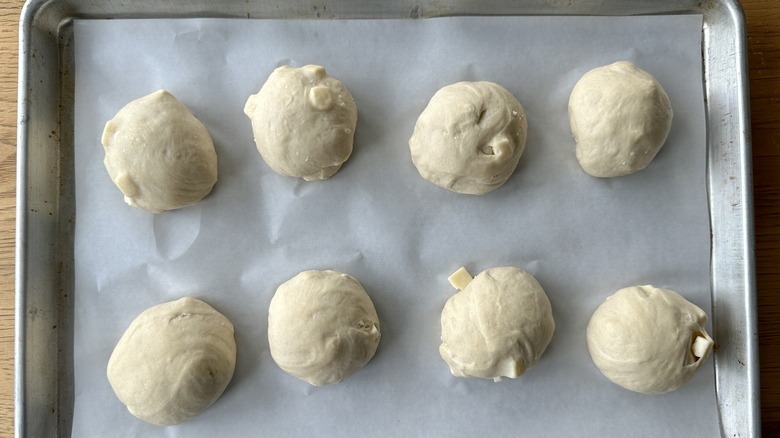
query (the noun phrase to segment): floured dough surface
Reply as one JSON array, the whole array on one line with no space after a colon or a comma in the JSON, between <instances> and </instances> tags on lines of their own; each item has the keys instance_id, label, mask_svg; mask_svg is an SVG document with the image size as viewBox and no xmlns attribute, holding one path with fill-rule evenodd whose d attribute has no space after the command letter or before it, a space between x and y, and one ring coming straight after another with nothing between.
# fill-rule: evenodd
<instances>
[{"instance_id":1,"label":"floured dough surface","mask_svg":"<svg viewBox=\"0 0 780 438\"><path fill-rule=\"evenodd\" d=\"M315 65L309 65L299 68L284 66L276 68L258 93L249 97L245 105L244 111L251 121L257 148L265 162L278 174L302 178L307 181L328 179L337 172L352 153L354 136L357 120L357 109L351 94L341 82L328 75L324 67Z\"/></svg>"},{"instance_id":2,"label":"floured dough surface","mask_svg":"<svg viewBox=\"0 0 780 438\"><path fill-rule=\"evenodd\" d=\"M417 120L409 145L413 162L422 177L439 186L459 193L470 194L485 194L503 185L515 170L525 147L527 131L527 122L523 108L514 96L501 86L491 82L459 82L442 88L432 98Z\"/></svg>"},{"instance_id":3,"label":"floured dough surface","mask_svg":"<svg viewBox=\"0 0 780 438\"><path fill-rule=\"evenodd\" d=\"M178 424L200 413L220 397L232 378L236 361L236 347L233 327L229 320L203 301L188 296L178 300L154 306L141 313L130 325L117 344L108 362L107 375L114 392L132 414L144 421L158 425Z\"/></svg>"},{"instance_id":4,"label":"floured dough surface","mask_svg":"<svg viewBox=\"0 0 780 438\"><path fill-rule=\"evenodd\" d=\"M499 381L503 377L515 378L521 375L528 369L536 365L552 338L555 326L550 302L540 284L531 274L514 267L499 267L486 270L470 280L470 275L461 270L455 273L450 279L454 286L463 289L447 300L441 315L441 343L439 351L454 376L489 378Z\"/></svg>"},{"instance_id":5,"label":"floured dough surface","mask_svg":"<svg viewBox=\"0 0 780 438\"><path fill-rule=\"evenodd\" d=\"M568 105L570 126L576 142L576 157L584 171L595 177L615 177L630 174L643 169L650 163L664 144L671 127L673 113L668 96L658 81L650 74L627 61L620 61L615 63L593 69L582 76L571 92Z\"/></svg>"},{"instance_id":6,"label":"floured dough surface","mask_svg":"<svg viewBox=\"0 0 780 438\"><path fill-rule=\"evenodd\" d=\"M217 157L212 140L203 124L192 114L186 106L165 90L160 90L127 104L105 126L102 137L105 154L104 164L112 180L121 191L128 205L142 208L154 213L181 208L197 203L209 193L217 180Z\"/></svg>"},{"instance_id":7,"label":"floured dough surface","mask_svg":"<svg viewBox=\"0 0 780 438\"><path fill-rule=\"evenodd\" d=\"M269 308L268 336L271 355L276 363L287 373L316 386L338 383L363 367L374 355L380 340L379 320L371 299L357 280L346 274L329 270L321 271L311 270L302 272L280 286L271 301Z\"/></svg>"},{"instance_id":8,"label":"floured dough surface","mask_svg":"<svg viewBox=\"0 0 780 438\"><path fill-rule=\"evenodd\" d=\"M707 317L704 311L673 291L647 285L623 288L605 300L593 314L587 328L588 349L595 364L609 380L629 390L652 394L663 393L675 390L690 380L709 355L713 344L704 327Z\"/></svg>"}]
</instances>

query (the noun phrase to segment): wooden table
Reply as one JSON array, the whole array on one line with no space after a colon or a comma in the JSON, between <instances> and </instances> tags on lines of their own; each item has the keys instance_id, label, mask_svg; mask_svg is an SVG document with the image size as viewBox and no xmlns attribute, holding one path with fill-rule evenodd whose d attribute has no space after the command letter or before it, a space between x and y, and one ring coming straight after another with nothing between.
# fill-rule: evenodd
<instances>
[{"instance_id":1,"label":"wooden table","mask_svg":"<svg viewBox=\"0 0 780 438\"><path fill-rule=\"evenodd\" d=\"M764 436L780 436L780 0L741 0L747 16L753 146L759 330L760 334L762 427ZM14 262L16 147L16 119L18 26L22 0L0 0L0 438L13 436Z\"/></svg>"}]
</instances>

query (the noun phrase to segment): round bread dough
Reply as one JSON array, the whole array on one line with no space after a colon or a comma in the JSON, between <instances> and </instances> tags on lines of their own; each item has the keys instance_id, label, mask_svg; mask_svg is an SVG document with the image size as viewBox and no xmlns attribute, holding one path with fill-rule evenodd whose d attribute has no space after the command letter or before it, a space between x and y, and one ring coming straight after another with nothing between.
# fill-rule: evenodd
<instances>
[{"instance_id":1,"label":"round bread dough","mask_svg":"<svg viewBox=\"0 0 780 438\"><path fill-rule=\"evenodd\" d=\"M442 88L435 94L417 120L413 134L409 141L412 161L423 178L439 186L460 193L482 195L503 185L513 173L525 148L527 129L527 122L523 108L516 98L500 85L489 82L459 82Z\"/></svg>"},{"instance_id":2,"label":"round bread dough","mask_svg":"<svg viewBox=\"0 0 780 438\"><path fill-rule=\"evenodd\" d=\"M329 270L308 270L300 273L280 286L271 301L269 309L268 336L271 355L280 368L289 374L316 386L338 383L363 367L374 355L380 340L379 320L371 299L356 279L346 274Z\"/></svg>"},{"instance_id":3,"label":"round bread dough","mask_svg":"<svg viewBox=\"0 0 780 438\"><path fill-rule=\"evenodd\" d=\"M125 202L132 206L141 208L154 213L186 207L202 200L212 189L217 180L217 157L212 140L203 124L179 101L167 91L160 90L129 103L120 110L113 119L106 123L101 140L105 150L104 164L112 180L124 195Z\"/></svg>"},{"instance_id":4,"label":"round bread dough","mask_svg":"<svg viewBox=\"0 0 780 438\"><path fill-rule=\"evenodd\" d=\"M236 361L236 349L233 326L228 319L203 301L190 297L157 305L142 312L130 325L117 344L108 362L107 373L108 379L115 393L133 415L144 421L158 425L171 425L180 423L199 414L219 398L232 378Z\"/></svg>"},{"instance_id":5,"label":"round bread dough","mask_svg":"<svg viewBox=\"0 0 780 438\"><path fill-rule=\"evenodd\" d=\"M257 148L265 162L278 174L302 178L307 181L328 179L337 172L352 153L354 136L357 120L357 109L351 94L341 82L329 76L323 66L309 65L297 69L286 65L275 69L259 92L248 98L244 111L251 121Z\"/></svg>"},{"instance_id":6,"label":"round bread dough","mask_svg":"<svg viewBox=\"0 0 780 438\"><path fill-rule=\"evenodd\" d=\"M665 393L677 389L690 379L710 354L714 342L703 328L708 318L702 310L673 291L647 285L624 288L618 291L601 304L592 316L587 328L587 345L594 363L609 380L629 390L651 394Z\"/></svg>"},{"instance_id":7,"label":"round bread dough","mask_svg":"<svg viewBox=\"0 0 780 438\"><path fill-rule=\"evenodd\" d=\"M485 270L473 279L462 268L450 278L453 285L463 289L447 301L441 314L442 342L439 349L440 355L449 366L452 374L459 377L491 378L498 382L503 377L516 378L537 364L552 337L555 326L550 302L541 286L531 274L514 267L499 267ZM459 286L452 278L464 275L465 279Z\"/></svg>"},{"instance_id":8,"label":"round bread dough","mask_svg":"<svg viewBox=\"0 0 780 438\"><path fill-rule=\"evenodd\" d=\"M568 106L570 126L576 142L576 157L585 172L596 177L615 177L630 174L643 169L652 161L666 140L671 127L673 113L668 96L658 81L650 74L627 61L622 61L596 68L588 72L577 82L570 95Z\"/></svg>"}]
</instances>

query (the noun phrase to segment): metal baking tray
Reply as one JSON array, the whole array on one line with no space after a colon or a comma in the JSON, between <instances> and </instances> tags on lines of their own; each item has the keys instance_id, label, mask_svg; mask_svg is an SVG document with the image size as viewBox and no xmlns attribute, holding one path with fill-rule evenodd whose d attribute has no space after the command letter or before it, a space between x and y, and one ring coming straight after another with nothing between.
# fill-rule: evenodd
<instances>
[{"instance_id":1,"label":"metal baking tray","mask_svg":"<svg viewBox=\"0 0 780 438\"><path fill-rule=\"evenodd\" d=\"M336 19L382 18L424 19L429 17L468 15L581 15L610 16L702 13L704 91L708 145L707 178L712 238L711 279L713 337L718 343L714 356L721 435L731 437L760 436L753 212L750 129L744 16L737 0L431 0L387 2L380 0L290 0L284 1L262 0L231 1L203 0L106 0L98 2L83 0L29 0L23 8L20 25L18 111L15 390L15 431L17 437L70 436L73 408L73 234L75 218L73 144L74 58L73 19L213 17L217 18Z\"/></svg>"}]
</instances>

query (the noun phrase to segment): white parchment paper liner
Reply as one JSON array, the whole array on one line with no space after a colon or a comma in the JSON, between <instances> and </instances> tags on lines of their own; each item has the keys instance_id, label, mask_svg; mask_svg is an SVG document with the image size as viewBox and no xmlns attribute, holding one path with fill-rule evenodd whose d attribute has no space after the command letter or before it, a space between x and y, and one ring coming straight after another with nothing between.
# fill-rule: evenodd
<instances>
[{"instance_id":1,"label":"white parchment paper liner","mask_svg":"<svg viewBox=\"0 0 780 438\"><path fill-rule=\"evenodd\" d=\"M675 289L709 313L709 231L705 176L706 148L702 86L700 16L610 17L473 17L394 21L126 20L76 21L76 217L75 402L73 436L485 436L716 436L719 430L711 359L690 383L674 393L658 396L637 395L608 382L590 362L584 330L592 312L606 296L628 285L649 284ZM105 376L106 363L116 342L132 320L145 308L186 295L202 298L226 315L235 325L239 353L235 377L223 396L200 416L181 425L163 428L137 421L115 397ZM538 366L516 380L493 381L453 378L438 354L440 309L453 292L445 278L463 264L475 275L488 267L510 265L528 270L541 282L552 303L557 327L553 340ZM216 144L220 175L214 191L198 206L156 216L125 205L103 167L102 127L125 103L161 88L169 89L207 126ZM528 146L516 172L504 187L481 197L450 193L421 179L412 165L407 144L417 117L439 87L462 80L490 80L505 86L524 106L529 122ZM382 323L382 341L375 357L364 369L338 385L316 389L283 373L269 356L266 333L268 303L278 285L304 269L336 269L357 277L374 301ZM247 97L256 92L277 65L320 64L349 88L360 112L353 156L330 181L310 183L273 174L254 148L249 120L241 112ZM577 165L566 110L569 92L579 77L593 67L628 59L656 76L668 92L675 113L670 138L653 163L641 173L615 179L594 179Z\"/></svg>"}]
</instances>

